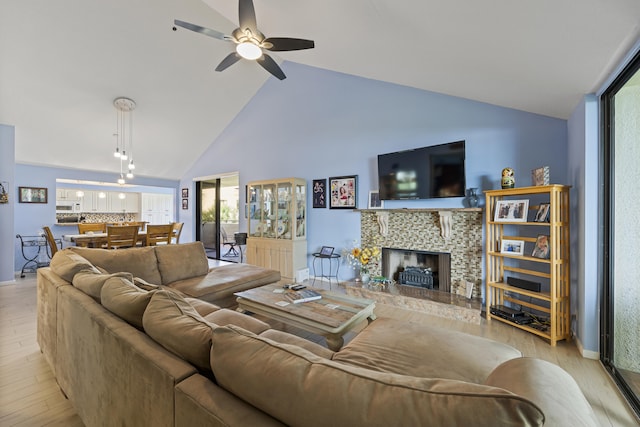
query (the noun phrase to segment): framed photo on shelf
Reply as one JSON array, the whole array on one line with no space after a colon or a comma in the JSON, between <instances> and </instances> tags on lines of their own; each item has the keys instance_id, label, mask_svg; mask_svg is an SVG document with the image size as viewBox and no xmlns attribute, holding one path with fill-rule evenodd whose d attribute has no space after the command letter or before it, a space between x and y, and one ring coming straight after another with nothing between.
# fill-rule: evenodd
<instances>
[{"instance_id":1,"label":"framed photo on shelf","mask_svg":"<svg viewBox=\"0 0 640 427\"><path fill-rule=\"evenodd\" d=\"M526 222L527 220L529 201L527 198L522 200L500 200L496 201L494 216L494 222Z\"/></svg>"},{"instance_id":2,"label":"framed photo on shelf","mask_svg":"<svg viewBox=\"0 0 640 427\"><path fill-rule=\"evenodd\" d=\"M550 259L549 236L547 235L538 235L535 244L532 254L533 257L544 259Z\"/></svg>"},{"instance_id":3,"label":"framed photo on shelf","mask_svg":"<svg viewBox=\"0 0 640 427\"><path fill-rule=\"evenodd\" d=\"M550 181L549 180L550 170L548 165L543 167L537 168L532 170L532 186L538 186L549 185Z\"/></svg>"},{"instance_id":4,"label":"framed photo on shelf","mask_svg":"<svg viewBox=\"0 0 640 427\"><path fill-rule=\"evenodd\" d=\"M384 202L380 199L379 195L379 191L370 191L369 193L368 206L369 209L382 209L384 206Z\"/></svg>"},{"instance_id":5,"label":"framed photo on shelf","mask_svg":"<svg viewBox=\"0 0 640 427\"><path fill-rule=\"evenodd\" d=\"M357 206L357 175L348 176L334 177L329 178L330 194L330 209L355 209Z\"/></svg>"},{"instance_id":6,"label":"framed photo on shelf","mask_svg":"<svg viewBox=\"0 0 640 427\"><path fill-rule=\"evenodd\" d=\"M48 188L32 187L19 187L19 203L41 203L46 204L48 201Z\"/></svg>"},{"instance_id":7,"label":"framed photo on shelf","mask_svg":"<svg viewBox=\"0 0 640 427\"><path fill-rule=\"evenodd\" d=\"M320 255L325 257L329 257L333 254L334 248L335 247L323 246L322 247L320 253Z\"/></svg>"},{"instance_id":8,"label":"framed photo on shelf","mask_svg":"<svg viewBox=\"0 0 640 427\"><path fill-rule=\"evenodd\" d=\"M503 239L501 242L501 247L500 251L502 254L517 255L523 256L524 252L524 241L518 240L511 240Z\"/></svg>"},{"instance_id":9,"label":"framed photo on shelf","mask_svg":"<svg viewBox=\"0 0 640 427\"><path fill-rule=\"evenodd\" d=\"M538 208L538 209L534 218L534 222L549 222L550 204L548 203L541 203Z\"/></svg>"},{"instance_id":10,"label":"framed photo on shelf","mask_svg":"<svg viewBox=\"0 0 640 427\"><path fill-rule=\"evenodd\" d=\"M313 179L313 193L312 198L313 204L313 208L326 208L326 179Z\"/></svg>"}]
</instances>

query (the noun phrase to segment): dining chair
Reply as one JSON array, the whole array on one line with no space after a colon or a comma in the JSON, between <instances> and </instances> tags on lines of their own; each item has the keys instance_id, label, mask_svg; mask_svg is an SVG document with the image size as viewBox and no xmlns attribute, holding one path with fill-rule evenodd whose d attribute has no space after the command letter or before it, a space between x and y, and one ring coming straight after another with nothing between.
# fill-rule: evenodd
<instances>
[{"instance_id":1,"label":"dining chair","mask_svg":"<svg viewBox=\"0 0 640 427\"><path fill-rule=\"evenodd\" d=\"M174 222L172 226L173 230L172 231L172 238L171 243L175 244L179 244L179 241L182 229L185 223L181 222Z\"/></svg>"},{"instance_id":2,"label":"dining chair","mask_svg":"<svg viewBox=\"0 0 640 427\"><path fill-rule=\"evenodd\" d=\"M50 252L50 258L52 258L58 250L57 242L53 234L48 226L44 226L41 228L43 228L45 235L46 240L48 244L48 248Z\"/></svg>"},{"instance_id":3,"label":"dining chair","mask_svg":"<svg viewBox=\"0 0 640 427\"><path fill-rule=\"evenodd\" d=\"M146 246L154 246L158 244L170 244L172 236L173 230L173 224L159 225L153 225L149 224L151 225L147 225L146 240Z\"/></svg>"},{"instance_id":4,"label":"dining chair","mask_svg":"<svg viewBox=\"0 0 640 427\"><path fill-rule=\"evenodd\" d=\"M130 226L111 226L107 227L107 244L105 248L110 249L115 249L131 247L135 247L138 240L138 226L132 225Z\"/></svg>"},{"instance_id":5,"label":"dining chair","mask_svg":"<svg viewBox=\"0 0 640 427\"><path fill-rule=\"evenodd\" d=\"M145 225L148 223L145 221L128 221L123 224L124 225L134 225L138 227L139 231L144 231L145 227Z\"/></svg>"},{"instance_id":6,"label":"dining chair","mask_svg":"<svg viewBox=\"0 0 640 427\"><path fill-rule=\"evenodd\" d=\"M97 232L102 233L106 232L106 223L78 223L77 225L79 234L85 234L88 232Z\"/></svg>"}]
</instances>

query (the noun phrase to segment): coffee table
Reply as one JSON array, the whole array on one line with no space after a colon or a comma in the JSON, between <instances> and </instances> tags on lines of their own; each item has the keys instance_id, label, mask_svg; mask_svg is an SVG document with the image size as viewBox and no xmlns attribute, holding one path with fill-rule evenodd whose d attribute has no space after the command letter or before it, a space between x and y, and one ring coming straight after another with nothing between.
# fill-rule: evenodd
<instances>
[{"instance_id":1,"label":"coffee table","mask_svg":"<svg viewBox=\"0 0 640 427\"><path fill-rule=\"evenodd\" d=\"M286 298L281 285L271 284L237 293L238 311L246 311L265 316L325 337L328 348L334 351L338 351L344 343L343 335L365 319L370 323L376 318L374 313L375 301L367 299L352 297L321 290L313 289L322 295L322 299L296 304L292 303Z\"/></svg>"}]
</instances>

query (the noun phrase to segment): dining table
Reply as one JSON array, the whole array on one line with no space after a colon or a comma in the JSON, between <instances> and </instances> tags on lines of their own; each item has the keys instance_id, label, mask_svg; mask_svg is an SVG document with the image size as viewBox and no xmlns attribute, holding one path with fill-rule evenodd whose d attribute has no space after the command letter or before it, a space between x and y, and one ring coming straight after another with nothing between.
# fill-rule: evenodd
<instances>
[{"instance_id":1,"label":"dining table","mask_svg":"<svg viewBox=\"0 0 640 427\"><path fill-rule=\"evenodd\" d=\"M107 243L107 233L93 232L88 232L83 234L66 234L62 235L62 240L73 243L77 246L96 248L100 248ZM138 241L142 246L146 245L146 231L138 231Z\"/></svg>"}]
</instances>

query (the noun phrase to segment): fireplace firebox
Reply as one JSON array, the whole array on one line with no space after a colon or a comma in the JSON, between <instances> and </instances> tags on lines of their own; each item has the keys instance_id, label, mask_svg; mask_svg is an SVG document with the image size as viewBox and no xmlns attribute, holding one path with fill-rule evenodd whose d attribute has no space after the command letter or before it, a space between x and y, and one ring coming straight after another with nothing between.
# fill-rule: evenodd
<instances>
[{"instance_id":1,"label":"fireplace firebox","mask_svg":"<svg viewBox=\"0 0 640 427\"><path fill-rule=\"evenodd\" d=\"M395 248L386 248L382 247L382 252L381 267L383 276L388 277L396 281L397 283L439 290L445 292L450 292L451 284L451 254L446 252L436 252Z\"/></svg>"}]
</instances>

